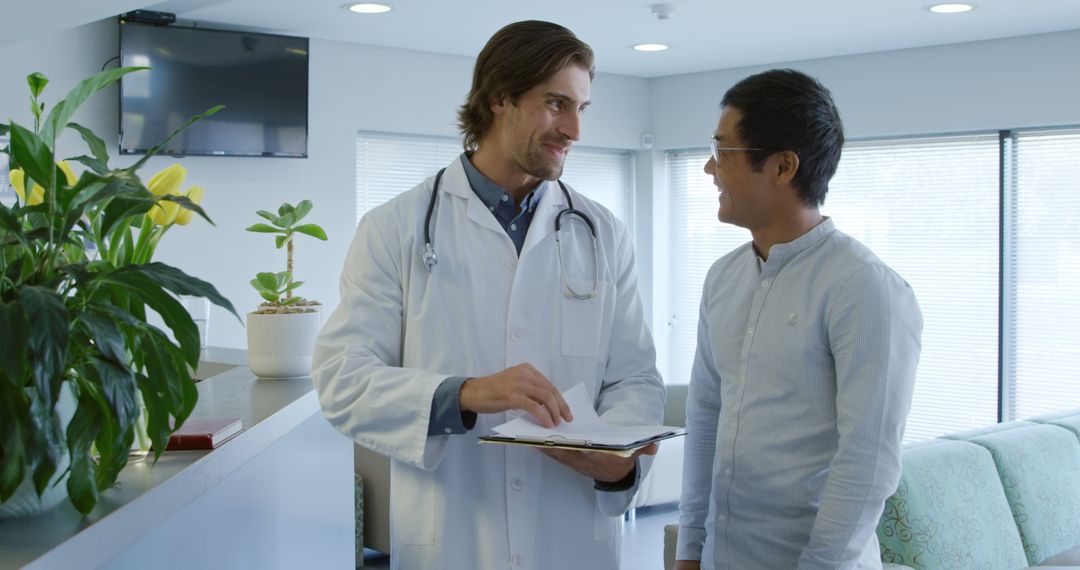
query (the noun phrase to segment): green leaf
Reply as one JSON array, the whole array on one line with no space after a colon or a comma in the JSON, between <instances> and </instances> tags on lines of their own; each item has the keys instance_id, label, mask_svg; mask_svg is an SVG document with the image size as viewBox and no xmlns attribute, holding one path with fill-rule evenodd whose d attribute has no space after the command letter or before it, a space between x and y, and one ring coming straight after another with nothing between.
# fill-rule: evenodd
<instances>
[{"instance_id":1,"label":"green leaf","mask_svg":"<svg viewBox=\"0 0 1080 570\"><path fill-rule=\"evenodd\" d=\"M24 182L29 189L32 183L29 179L37 182L47 189L52 185L55 168L52 150L37 135L17 124L11 124L11 146L12 156L24 170L28 179Z\"/></svg>"},{"instance_id":2,"label":"green leaf","mask_svg":"<svg viewBox=\"0 0 1080 570\"><path fill-rule=\"evenodd\" d=\"M57 292L47 288L38 286L24 286L19 289L18 298L26 314L28 321L34 324L27 339L34 362L32 369L35 386L44 402L50 409L55 402L64 373L68 350L69 330L69 315L63 300Z\"/></svg>"},{"instance_id":3,"label":"green leaf","mask_svg":"<svg viewBox=\"0 0 1080 570\"><path fill-rule=\"evenodd\" d=\"M294 228L294 231L325 241L328 239L326 233L320 226L313 224L306 224Z\"/></svg>"},{"instance_id":4,"label":"green leaf","mask_svg":"<svg viewBox=\"0 0 1080 570\"><path fill-rule=\"evenodd\" d=\"M90 366L82 367L82 372L93 378L101 388L101 393L107 402L118 426L132 426L137 419L138 410L135 396L137 388L133 372L130 368L115 362L105 360L96 356L90 356Z\"/></svg>"},{"instance_id":5,"label":"green leaf","mask_svg":"<svg viewBox=\"0 0 1080 570\"><path fill-rule=\"evenodd\" d=\"M276 248L281 249L292 237L288 235L281 235L275 237L275 242Z\"/></svg>"},{"instance_id":6,"label":"green leaf","mask_svg":"<svg viewBox=\"0 0 1080 570\"><path fill-rule=\"evenodd\" d=\"M0 383L0 416L5 419L0 422L0 503L4 503L12 495L22 482L27 464L26 450L27 448L22 433L30 428L24 391L20 388L15 388L6 383Z\"/></svg>"},{"instance_id":7,"label":"green leaf","mask_svg":"<svg viewBox=\"0 0 1080 570\"><path fill-rule=\"evenodd\" d=\"M71 121L67 126L79 132L81 136L86 143L94 158L104 166L107 172L108 168L107 164L109 159L104 141L93 133L90 129Z\"/></svg>"},{"instance_id":8,"label":"green leaf","mask_svg":"<svg viewBox=\"0 0 1080 570\"><path fill-rule=\"evenodd\" d=\"M283 228L288 229L296 224L297 219L294 212L288 212L280 217L275 224Z\"/></svg>"},{"instance_id":9,"label":"green leaf","mask_svg":"<svg viewBox=\"0 0 1080 570\"><path fill-rule=\"evenodd\" d=\"M97 159L86 155L81 155L76 157L72 157L68 159L78 162L89 168L94 172L98 174L104 174L108 172L108 167Z\"/></svg>"},{"instance_id":10,"label":"green leaf","mask_svg":"<svg viewBox=\"0 0 1080 570\"><path fill-rule=\"evenodd\" d=\"M112 199L105 208L100 230L102 237L110 236L114 226L122 227L125 232L128 227L127 223L132 217L144 214L157 202L147 191L145 195L141 194L123 196Z\"/></svg>"},{"instance_id":11,"label":"green leaf","mask_svg":"<svg viewBox=\"0 0 1080 570\"><path fill-rule=\"evenodd\" d=\"M286 286L285 289L286 292L294 290L304 284L304 282L302 281L293 281Z\"/></svg>"},{"instance_id":12,"label":"green leaf","mask_svg":"<svg viewBox=\"0 0 1080 570\"><path fill-rule=\"evenodd\" d=\"M90 453L91 445L100 431L104 416L102 409L90 394L90 390L80 390L81 393L76 411L67 429L67 444L71 459L70 471L67 483L67 489L70 500L80 513L87 514L95 507L98 497L94 465ZM84 388L87 384L83 382L79 385Z\"/></svg>"},{"instance_id":13,"label":"green leaf","mask_svg":"<svg viewBox=\"0 0 1080 570\"><path fill-rule=\"evenodd\" d=\"M208 216L201 206L192 201L187 196L180 196L168 195L160 197L160 200L171 201L176 203L185 209L193 211L212 225L216 225Z\"/></svg>"},{"instance_id":14,"label":"green leaf","mask_svg":"<svg viewBox=\"0 0 1080 570\"><path fill-rule=\"evenodd\" d=\"M41 137L51 150L59 132L67 126L72 116L91 94L115 82L125 75L132 72L147 69L146 67L127 67L107 70L83 80L70 91L63 101L54 106L44 123L41 132Z\"/></svg>"},{"instance_id":15,"label":"green leaf","mask_svg":"<svg viewBox=\"0 0 1080 570\"><path fill-rule=\"evenodd\" d=\"M259 233L283 233L284 230L270 226L262 223L258 223L246 228L246 231L254 232Z\"/></svg>"},{"instance_id":16,"label":"green leaf","mask_svg":"<svg viewBox=\"0 0 1080 570\"><path fill-rule=\"evenodd\" d=\"M278 274L267 272L261 272L256 275L256 281L262 288L264 290L277 292L285 281L287 281L287 277L283 278Z\"/></svg>"},{"instance_id":17,"label":"green leaf","mask_svg":"<svg viewBox=\"0 0 1080 570\"><path fill-rule=\"evenodd\" d=\"M259 294L262 298L271 303L279 304L280 296L277 292L273 291L263 290L259 290Z\"/></svg>"},{"instance_id":18,"label":"green leaf","mask_svg":"<svg viewBox=\"0 0 1080 570\"><path fill-rule=\"evenodd\" d=\"M5 136L9 133L10 129L10 127L6 124L0 124L0 136Z\"/></svg>"},{"instance_id":19,"label":"green leaf","mask_svg":"<svg viewBox=\"0 0 1080 570\"><path fill-rule=\"evenodd\" d=\"M293 214L294 214L294 223L298 222L306 216L310 212L313 207L313 204L311 200L303 200L298 203Z\"/></svg>"},{"instance_id":20,"label":"green leaf","mask_svg":"<svg viewBox=\"0 0 1080 570\"><path fill-rule=\"evenodd\" d=\"M128 271L141 273L159 285L178 295L186 295L206 298L212 303L227 310L239 319L240 318L230 301L221 295L214 286L207 282L187 274L181 270L159 262L154 262L146 264L122 268L121 271Z\"/></svg>"},{"instance_id":21,"label":"green leaf","mask_svg":"<svg viewBox=\"0 0 1080 570\"><path fill-rule=\"evenodd\" d=\"M89 340L93 341L94 346L103 358L119 366L127 367L128 359L123 335L116 321L83 311L75 312L73 321L76 327L84 330Z\"/></svg>"},{"instance_id":22,"label":"green leaf","mask_svg":"<svg viewBox=\"0 0 1080 570\"><path fill-rule=\"evenodd\" d=\"M294 207L290 204L284 202L279 208L278 212L281 217L293 211Z\"/></svg>"},{"instance_id":23,"label":"green leaf","mask_svg":"<svg viewBox=\"0 0 1080 570\"><path fill-rule=\"evenodd\" d=\"M43 493L49 480L55 472L63 450L63 440L62 429L53 409L55 404L49 406L42 397L31 398L30 415L33 425L33 442L30 452L30 466L35 489L39 496Z\"/></svg>"},{"instance_id":24,"label":"green leaf","mask_svg":"<svg viewBox=\"0 0 1080 570\"><path fill-rule=\"evenodd\" d=\"M264 210L258 210L257 214L267 220L273 223L279 218L272 213Z\"/></svg>"},{"instance_id":25,"label":"green leaf","mask_svg":"<svg viewBox=\"0 0 1080 570\"><path fill-rule=\"evenodd\" d=\"M27 360L26 341L30 334L30 325L22 306L16 301L0 304L0 348L0 374L13 388L20 389L23 383L27 370Z\"/></svg>"},{"instance_id":26,"label":"green leaf","mask_svg":"<svg viewBox=\"0 0 1080 570\"><path fill-rule=\"evenodd\" d=\"M126 170L134 172L140 168L151 158L158 153L176 136L196 122L210 116L225 108L220 105L212 108L203 113L190 118L185 123L175 130L157 145L153 147L137 162Z\"/></svg>"},{"instance_id":27,"label":"green leaf","mask_svg":"<svg viewBox=\"0 0 1080 570\"><path fill-rule=\"evenodd\" d=\"M38 98L49 81L44 75L39 72L34 72L27 76L27 82L30 88L32 96Z\"/></svg>"}]
</instances>

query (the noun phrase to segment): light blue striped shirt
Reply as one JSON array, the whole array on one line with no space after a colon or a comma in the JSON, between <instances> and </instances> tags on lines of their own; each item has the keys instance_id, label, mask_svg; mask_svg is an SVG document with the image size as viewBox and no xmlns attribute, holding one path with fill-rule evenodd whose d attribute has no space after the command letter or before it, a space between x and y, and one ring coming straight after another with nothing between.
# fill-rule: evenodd
<instances>
[{"instance_id":1,"label":"light blue striped shirt","mask_svg":"<svg viewBox=\"0 0 1080 570\"><path fill-rule=\"evenodd\" d=\"M702 569L881 568L875 529L886 498L894 492L899 479L902 433L911 401L923 319L910 286L863 245L840 231L828 219L790 243L774 245L763 264L748 243L718 260L708 273L702 298L697 350L688 395L684 477L677 559L702 560Z\"/></svg>"}]
</instances>

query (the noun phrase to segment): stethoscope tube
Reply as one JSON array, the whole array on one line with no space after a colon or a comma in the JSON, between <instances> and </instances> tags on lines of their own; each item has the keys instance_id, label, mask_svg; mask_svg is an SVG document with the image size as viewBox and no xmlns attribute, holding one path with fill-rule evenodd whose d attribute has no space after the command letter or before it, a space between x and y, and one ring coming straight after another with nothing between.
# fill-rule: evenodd
<instances>
[{"instance_id":1,"label":"stethoscope tube","mask_svg":"<svg viewBox=\"0 0 1080 570\"><path fill-rule=\"evenodd\" d=\"M571 196L567 187L561 180L557 180L561 190L566 198L568 207L559 211L555 218L555 237L557 244L558 258L567 296L579 299L588 299L596 296L599 279L599 261L595 226L590 218L584 213L574 208ZM572 289L567 277L560 239L560 232L563 222L563 218L576 216L586 224L591 234L594 263L594 277L593 288L592 292L582 293ZM424 243L421 253L421 260L430 273L438 262L438 258L434 248L430 232L431 221L434 215L438 193L445 168L438 170L436 175L431 196L426 213L424 224Z\"/></svg>"}]
</instances>

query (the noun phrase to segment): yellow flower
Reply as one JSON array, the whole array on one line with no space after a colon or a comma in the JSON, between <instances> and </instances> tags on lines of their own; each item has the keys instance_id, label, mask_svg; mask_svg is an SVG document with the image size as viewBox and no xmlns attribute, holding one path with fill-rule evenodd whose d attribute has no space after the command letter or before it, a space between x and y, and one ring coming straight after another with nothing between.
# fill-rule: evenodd
<instances>
[{"instance_id":1,"label":"yellow flower","mask_svg":"<svg viewBox=\"0 0 1080 570\"><path fill-rule=\"evenodd\" d=\"M195 204L200 204L203 194L203 188L200 186L191 186L184 195ZM181 207L176 216L175 223L179 225L187 225L193 217L194 213L193 211Z\"/></svg>"},{"instance_id":2,"label":"yellow flower","mask_svg":"<svg viewBox=\"0 0 1080 570\"><path fill-rule=\"evenodd\" d=\"M181 164L175 163L160 171L151 178L147 184L148 190L156 196L179 195L179 188L187 175L187 171ZM147 212L147 216L156 224L164 226L174 223L178 214L182 209L177 203L169 201L160 201Z\"/></svg>"},{"instance_id":3,"label":"yellow flower","mask_svg":"<svg viewBox=\"0 0 1080 570\"><path fill-rule=\"evenodd\" d=\"M164 169L153 176L149 181L147 185L148 190L156 196L163 196L171 194L176 195L187 174L186 169L177 162Z\"/></svg>"},{"instance_id":4,"label":"yellow flower","mask_svg":"<svg viewBox=\"0 0 1080 570\"><path fill-rule=\"evenodd\" d=\"M78 179L70 166L65 159L58 163L58 165L63 172L65 176L67 182L67 186L72 187L76 184Z\"/></svg>"},{"instance_id":5,"label":"yellow flower","mask_svg":"<svg viewBox=\"0 0 1080 570\"><path fill-rule=\"evenodd\" d=\"M25 206L31 206L43 203L45 190L41 185L35 182L28 198L27 199L25 188L25 172L21 169L14 169L9 174L9 180L20 200ZM74 186L77 181L77 178L67 161L60 161L58 165L64 173L68 186Z\"/></svg>"},{"instance_id":6,"label":"yellow flower","mask_svg":"<svg viewBox=\"0 0 1080 570\"><path fill-rule=\"evenodd\" d=\"M31 206L39 204L44 201L44 189L39 184L35 183L28 199L25 189L25 172L21 169L14 169L9 174L9 180L18 197L20 202L27 206Z\"/></svg>"}]
</instances>

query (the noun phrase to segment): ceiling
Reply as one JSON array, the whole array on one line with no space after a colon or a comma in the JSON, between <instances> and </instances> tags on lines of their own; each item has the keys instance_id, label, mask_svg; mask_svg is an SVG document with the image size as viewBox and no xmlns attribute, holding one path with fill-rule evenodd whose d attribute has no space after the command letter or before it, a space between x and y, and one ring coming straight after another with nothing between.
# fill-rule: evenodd
<instances>
[{"instance_id":1,"label":"ceiling","mask_svg":"<svg viewBox=\"0 0 1080 570\"><path fill-rule=\"evenodd\" d=\"M56 14L61 4L77 10L84 22L106 17L137 6L176 13L179 21L388 47L474 57L493 32L505 24L522 19L543 19L566 25L595 49L598 71L641 77L653 77L736 67L1080 29L1080 0L974 0L978 8L964 15L936 15L926 10L929 0L675 0L670 18L662 21L651 15L649 0L547 0L540 2L517 0L383 0L395 9L383 15L356 15L341 8L347 0L172 0L156 3L134 0L23 0L5 3L37 6L17 10ZM631 44L655 41L672 45L667 52L641 53L630 50ZM11 7L0 8L0 21L12 21L4 17ZM97 16L86 19L94 9Z\"/></svg>"}]
</instances>

